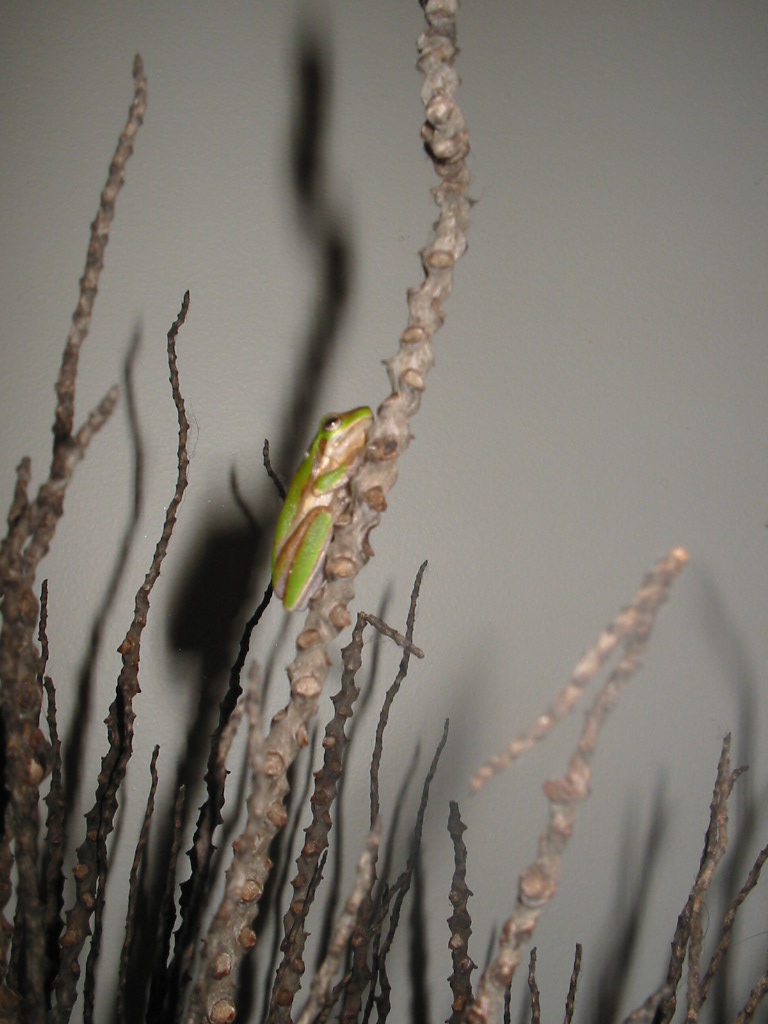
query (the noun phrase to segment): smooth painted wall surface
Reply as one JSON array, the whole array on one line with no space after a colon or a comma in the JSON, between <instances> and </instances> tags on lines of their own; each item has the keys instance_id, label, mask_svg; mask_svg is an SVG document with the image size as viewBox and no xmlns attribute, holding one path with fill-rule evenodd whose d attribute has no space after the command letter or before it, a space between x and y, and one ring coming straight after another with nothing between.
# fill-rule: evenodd
<instances>
[{"instance_id":1,"label":"smooth painted wall surface","mask_svg":"<svg viewBox=\"0 0 768 1024\"><path fill-rule=\"evenodd\" d=\"M767 836L768 616L768 350L768 7L763 3L467 3L459 11L461 102L471 130L474 216L410 448L358 589L359 608L380 609L402 629L414 571L428 557L415 640L427 651L395 704L382 770L384 811L390 813L417 741L421 757L402 813L414 814L421 777L448 715L452 732L432 793L424 836L431 1020L448 1015L447 897L453 856L445 828L449 798L459 798L466 822L475 962L483 963L493 927L500 925L547 818L540 783L563 772L582 719L580 710L540 749L477 797L466 795L471 773L540 713L658 556L683 544L692 560L662 612L645 666L608 723L597 756L593 786L566 857L559 892L536 932L544 1014L560 1014L576 940L584 943L580 1012L594 1020L600 984L615 992L615 950L638 886L643 906L638 943L618 1006L627 1013L661 981L677 916L697 869L722 736L732 730L734 762L751 764L733 799L731 829L739 883ZM271 438L277 467L288 476L323 411L382 401L388 389L381 361L393 353L405 321L405 291L421 279L417 252L429 237L434 177L420 146L421 109L414 43L422 22L417 0L373 4L341 0L312 4L3 4L0 9L1 497L8 506L18 457L29 452L39 482L48 458L55 378L100 189L130 100L132 55L142 53L149 80L149 108L121 194L90 335L82 353L77 407L80 419L120 375L132 337L141 338L133 374L144 455L144 496L138 531L106 622L90 705L75 722L75 683L131 511L132 455L124 401L78 470L45 572L50 577L50 638L63 735L81 748L84 791L72 817L70 844L76 847L105 741L103 725L137 588L146 571L175 479L175 414L166 385L165 334L188 287L192 306L179 343L180 377L193 427L190 484L152 608L144 645L136 742L108 905L107 952L113 959L123 935L124 882L146 793L151 748L161 742L160 812L167 815L185 735L200 705L215 715L214 689L267 579L266 546L256 556L230 486L233 469L244 500L268 533L280 506L260 464L263 438ZM326 130L320 208L300 205L289 166L304 38L314 38L330 88L321 98ZM360 721L343 837L348 872L367 826L367 767L378 706L399 658L382 643L382 675ZM281 706L292 639L300 624L272 606L252 653L272 670L269 711ZM743 996L766 963L766 895L757 891L737 935L735 987ZM325 325L330 348L300 422L292 411L309 338ZM317 313L331 236L348 269L346 297L329 322ZM410 1014L406 988L399 989L397 1020ZM191 740L193 753L208 750L204 729ZM397 952L402 968L409 956L404 929ZM107 963L100 1006L109 1006Z\"/></svg>"}]
</instances>

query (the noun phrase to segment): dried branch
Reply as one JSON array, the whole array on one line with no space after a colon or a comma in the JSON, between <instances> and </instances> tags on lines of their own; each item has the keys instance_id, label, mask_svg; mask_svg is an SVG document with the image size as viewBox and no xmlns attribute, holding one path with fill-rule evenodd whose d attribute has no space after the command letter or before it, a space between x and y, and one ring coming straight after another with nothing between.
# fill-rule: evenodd
<instances>
[{"instance_id":1,"label":"dried branch","mask_svg":"<svg viewBox=\"0 0 768 1024\"><path fill-rule=\"evenodd\" d=\"M634 631L636 624L634 605L624 609L600 636L595 644L580 660L562 691L530 728L516 737L505 751L495 756L476 773L469 786L475 791L479 791L494 776L504 771L525 754L539 741L545 738L559 722L571 712L589 684L624 639ZM680 569L687 563L688 555L681 549L676 549L668 557L680 563ZM643 600L642 590L636 597L635 603ZM651 580L644 581L644 587Z\"/></svg>"},{"instance_id":2,"label":"dried branch","mask_svg":"<svg viewBox=\"0 0 768 1024\"><path fill-rule=\"evenodd\" d=\"M373 968L369 1001L373 997L378 982L379 995L375 998L379 1020L386 1021L390 1008L390 994L391 990L386 969L386 963L399 923L402 906L409 889L416 867L421 846L424 819L426 812L431 784L436 773L440 757L447 741L449 726L449 722L446 718L441 737L424 780L407 862L405 868L382 900L381 919L389 909L389 924L386 932L383 936L377 953L373 959Z\"/></svg>"},{"instance_id":3,"label":"dried branch","mask_svg":"<svg viewBox=\"0 0 768 1024\"><path fill-rule=\"evenodd\" d=\"M383 735L388 722L390 709L406 675L409 667L416 607L421 584L427 565L426 560L419 566L412 590L406 624L406 632L403 645L403 653L397 674L386 694L377 725L370 771L370 822L371 828L380 813L379 794L379 772L383 749Z\"/></svg>"},{"instance_id":4,"label":"dried branch","mask_svg":"<svg viewBox=\"0 0 768 1024\"><path fill-rule=\"evenodd\" d=\"M768 967L754 985L744 1006L735 1019L733 1024L747 1024L751 1021L758 1006L768 992Z\"/></svg>"},{"instance_id":5,"label":"dried branch","mask_svg":"<svg viewBox=\"0 0 768 1024\"><path fill-rule=\"evenodd\" d=\"M564 1024L571 1024L573 1017L575 1006L575 1000L577 985L581 967L582 951L582 944L576 943L574 958L574 962L567 995L564 1020Z\"/></svg>"},{"instance_id":6,"label":"dried branch","mask_svg":"<svg viewBox=\"0 0 768 1024\"><path fill-rule=\"evenodd\" d=\"M730 772L730 734L723 741L710 810L710 817L698 872L685 906L679 916L674 937L666 981L660 991L654 1021L659 1024L671 1021L675 1013L677 1002L676 993L682 974L689 943L696 944L692 957L692 968L695 978L695 992L689 987L688 997L690 1005L697 1011L700 1004L700 995L698 981L698 964L700 956L702 936L700 924L704 900L716 868L725 851L727 844L727 801L735 781L742 771Z\"/></svg>"},{"instance_id":7,"label":"dried branch","mask_svg":"<svg viewBox=\"0 0 768 1024\"><path fill-rule=\"evenodd\" d=\"M470 976L476 965L469 956L468 946L471 933L471 919L468 909L468 898L473 894L466 884L466 868L467 852L463 837L466 827L461 819L458 802L450 801L448 829L454 848L454 869L449 897L453 910L448 920L450 935L449 947L451 952L453 970L449 980L452 992L451 1015L447 1024L460 1024L468 1006L472 1003L473 997Z\"/></svg>"},{"instance_id":8,"label":"dried branch","mask_svg":"<svg viewBox=\"0 0 768 1024\"><path fill-rule=\"evenodd\" d=\"M135 929L139 879L139 871L145 852L148 840L150 825L154 809L156 791L158 782L157 763L159 752L159 745L155 745L151 759L150 768L151 784L147 799L145 812L129 875L129 894L126 916L125 937L121 951L119 967L117 991L117 1019L121 1022L127 1022L126 998L130 960Z\"/></svg>"},{"instance_id":9,"label":"dried branch","mask_svg":"<svg viewBox=\"0 0 768 1024\"><path fill-rule=\"evenodd\" d=\"M45 914L37 886L38 855L37 836L38 787L48 770L51 748L39 727L43 686L38 684L39 656L33 637L38 608L33 588L37 566L49 549L62 509L67 486L92 437L110 416L118 396L112 388L73 437L75 379L79 349L88 329L117 195L122 184L124 169L146 109L146 82L140 57L134 61L134 95L127 122L121 134L92 228L85 268L58 379L53 451L48 478L41 486L34 501L27 499L31 463L25 457L18 466L15 493L8 516L9 531L0 548L0 601L4 618L0 635L0 701L6 736L6 785L11 799L5 811L5 837L13 842L19 881L17 916L24 940L23 993L8 991L2 1001L10 1007L22 996L26 1018L39 1021L44 1013L46 962ZM4 843L0 853L0 898L3 907L10 894L11 848ZM7 944L3 939L0 975L4 976ZM0 921L0 932L7 934L5 918Z\"/></svg>"},{"instance_id":10,"label":"dried branch","mask_svg":"<svg viewBox=\"0 0 768 1024\"><path fill-rule=\"evenodd\" d=\"M251 637L270 601L272 592L271 582L261 601L243 629L236 658L230 670L228 688L219 705L219 722L211 738L205 778L206 798L200 809L191 848L188 852L191 870L188 879L182 884L179 903L180 925L174 938L174 955L163 984L163 1001L167 1011L183 1002L180 995L183 981L187 977L197 946L199 929L209 883L213 856L215 852L214 837L216 829L222 822L229 750L242 714L242 704L237 703L242 692L241 675L250 647Z\"/></svg>"},{"instance_id":11,"label":"dried branch","mask_svg":"<svg viewBox=\"0 0 768 1024\"><path fill-rule=\"evenodd\" d=\"M134 332L123 361L121 394L124 398L127 424L133 458L133 480L131 510L106 585L99 602L98 610L92 622L87 645L78 673L76 698L70 712L73 721L85 721L89 719L93 688L93 676L106 625L109 620L116 596L124 575L132 545L141 520L143 473L143 446L139 425L133 374L142 334L137 328ZM76 793L80 793L83 752L81 744L70 743L66 749L62 775L66 781L64 796L67 813L64 820L64 829L68 827L68 816L72 811Z\"/></svg>"},{"instance_id":12,"label":"dried branch","mask_svg":"<svg viewBox=\"0 0 768 1024\"><path fill-rule=\"evenodd\" d=\"M62 781L61 745L58 734L55 689L51 678L45 674L49 653L47 633L48 593L48 579L41 586L39 637L41 653L40 676L39 684L46 690L46 719L50 744L50 759L51 777L48 793L45 798L47 812L43 852L44 902L43 914L47 957L46 988L46 1000L50 999L55 975L58 968L59 952L58 940L62 926L63 888L64 816L65 812Z\"/></svg>"},{"instance_id":13,"label":"dried branch","mask_svg":"<svg viewBox=\"0 0 768 1024\"><path fill-rule=\"evenodd\" d=\"M263 464L268 475L274 484L280 498L284 500L287 492L285 483L272 465L270 453L270 445L268 439L265 439L263 446Z\"/></svg>"},{"instance_id":14,"label":"dried branch","mask_svg":"<svg viewBox=\"0 0 768 1024\"><path fill-rule=\"evenodd\" d=\"M422 134L441 182L432 193L441 211L433 240L421 254L425 280L408 294L409 324L402 336L398 354L387 364L393 393L380 405L364 463L352 484L349 524L337 529L326 560L327 584L310 604L306 622L297 639L297 656L287 670L292 691L288 706L274 718L265 741L265 761L271 768L265 798L269 806L261 842L264 858L271 839L286 821L284 802L288 789L287 771L307 741L307 723L314 716L330 662L326 650L340 630L352 622L347 606L353 594L352 579L371 555L368 537L386 506L386 495L396 479L396 460L410 442L409 419L419 408L426 373L433 362L432 339L443 318L442 303L451 291L454 263L465 252L470 203L466 196L470 177L465 162L469 146L465 121L453 98L459 81L453 65L456 56L455 31L456 0L429 0L425 10L427 28L419 40L419 66L425 76L422 94L428 116Z\"/></svg>"},{"instance_id":15,"label":"dried branch","mask_svg":"<svg viewBox=\"0 0 768 1024\"><path fill-rule=\"evenodd\" d=\"M540 992L535 977L535 973L537 954L536 946L531 948L529 959L528 984L530 996L531 1016L531 1024L540 1024L541 1017L540 1002ZM509 991L509 985L506 990Z\"/></svg>"},{"instance_id":16,"label":"dried branch","mask_svg":"<svg viewBox=\"0 0 768 1024\"><path fill-rule=\"evenodd\" d=\"M711 981L721 965L729 947L737 912L749 894L758 883L762 869L768 857L768 844L759 853L750 871L744 884L732 901L727 910L722 923L720 940L701 981L701 998L703 1002L706 998Z\"/></svg>"},{"instance_id":17,"label":"dried branch","mask_svg":"<svg viewBox=\"0 0 768 1024\"><path fill-rule=\"evenodd\" d=\"M420 659L424 659L424 651L414 644L405 636L378 617L369 613L361 613L364 621L371 625L381 634L392 640L410 654ZM420 568L417 577L419 585L427 564L425 560Z\"/></svg>"},{"instance_id":18,"label":"dried branch","mask_svg":"<svg viewBox=\"0 0 768 1024\"><path fill-rule=\"evenodd\" d=\"M92 311L104 262L104 255L114 214L117 197L124 183L125 166L133 151L134 141L145 116L147 104L147 83L141 58L138 53L133 62L134 94L127 122L121 134L110 166L109 175L101 195L98 211L92 224L84 274L80 282L80 297L73 316L56 385L57 405L53 430L56 441L67 442L71 436L74 417L74 400L77 369L80 349L89 329Z\"/></svg>"},{"instance_id":19,"label":"dried branch","mask_svg":"<svg viewBox=\"0 0 768 1024\"><path fill-rule=\"evenodd\" d=\"M259 693L260 676L255 665L250 677L246 700L246 709L249 730L248 759L251 777L251 791L248 798L245 828L233 843L234 856L226 875L225 891L207 934L201 956L198 978L187 1013L188 1024L195 1024L203 1018L217 1024L235 1020L234 996L238 967L245 952L255 946L257 938L252 927L272 864L262 846L266 830L264 822L270 808L264 794L271 770L264 744Z\"/></svg>"},{"instance_id":20,"label":"dried branch","mask_svg":"<svg viewBox=\"0 0 768 1024\"><path fill-rule=\"evenodd\" d=\"M698 872L685 905L679 916L673 940L666 981L624 1020L624 1024L635 1024L651 1020L656 1024L665 1024L673 1019L677 1004L676 993L681 978L687 950L692 963L695 991L689 981L688 991L689 1011L697 1019L699 1009L705 998L710 979L708 970L703 983L699 984L698 966L701 954L702 932L695 922L701 920L706 895L716 868L727 847L727 802L736 780L745 769L730 770L730 734L723 740L710 810L710 816ZM726 920L732 925L730 914L733 904L726 915ZM697 948L691 953L689 947L695 944ZM718 958L717 950L712 963Z\"/></svg>"},{"instance_id":21,"label":"dried branch","mask_svg":"<svg viewBox=\"0 0 768 1024\"><path fill-rule=\"evenodd\" d=\"M164 998L167 988L168 966L171 938L175 921L175 906L174 899L178 854L180 849L185 795L185 788L182 784L177 791L173 813L173 834L164 890L158 913L156 952L152 973L146 1019L146 1024L157 1024L162 1018Z\"/></svg>"},{"instance_id":22,"label":"dried branch","mask_svg":"<svg viewBox=\"0 0 768 1024\"><path fill-rule=\"evenodd\" d=\"M45 992L50 996L59 961L59 938L63 924L62 918L64 875L63 871L64 831L63 825L65 812L62 779L61 742L58 735L55 690L51 677L44 676L47 706L47 722L51 745L51 779L48 793L45 799L47 809L44 857L45 888L46 896L44 919L48 956L49 974Z\"/></svg>"},{"instance_id":23,"label":"dried branch","mask_svg":"<svg viewBox=\"0 0 768 1024\"><path fill-rule=\"evenodd\" d=\"M389 899L387 886L380 898L378 910L375 914L373 900L368 898L361 909L358 922L352 942L352 961L348 982L344 985L343 1002L340 1019L343 1024L359 1021L364 992L369 988L368 1003L364 1020L370 1016L373 996L370 987L372 972L369 962L369 952L372 964L378 960L381 940L381 929ZM379 717L371 762L371 806L375 813L372 823L377 819L379 806L378 787L378 771L383 749L383 733L391 704L408 670L415 620L417 602L424 573L427 565L426 561L419 566L410 597L403 647L404 651L395 680L388 690ZM390 826L390 844L396 834L398 817L403 804L402 800L398 799ZM385 875L388 859L388 855L385 859ZM411 770L405 777L410 778Z\"/></svg>"},{"instance_id":24,"label":"dried branch","mask_svg":"<svg viewBox=\"0 0 768 1024\"><path fill-rule=\"evenodd\" d=\"M320 857L327 850L329 833L332 826L331 809L338 793L348 739L345 730L346 720L352 716L354 704L360 693L354 679L362 664L363 637L365 626L369 624L410 653L423 657L423 653L404 636L375 616L359 612L350 643L342 651L343 672L339 692L332 697L334 713L326 728L323 743L323 765L315 774L315 786L311 801L312 821L305 831L306 839L297 863L297 873L292 882L294 894L283 920L284 937L280 947L284 955L275 975L267 1019L285 1024L291 1020L290 1011L304 970L303 953L307 936L304 924L312 904L309 894L310 885L317 876ZM418 575L411 601L413 611L423 570L423 566Z\"/></svg>"},{"instance_id":25,"label":"dried branch","mask_svg":"<svg viewBox=\"0 0 768 1024\"><path fill-rule=\"evenodd\" d=\"M310 987L310 997L298 1020L298 1024L311 1024L328 999L331 982L338 970L357 919L361 905L370 895L375 876L374 868L381 835L381 824L379 820L369 834L364 851L359 859L354 887L347 900L343 912L334 929L327 953Z\"/></svg>"},{"instance_id":26,"label":"dried branch","mask_svg":"<svg viewBox=\"0 0 768 1024\"><path fill-rule=\"evenodd\" d=\"M187 481L188 456L187 449L188 424L179 385L175 346L177 334L185 320L189 305L189 292L184 297L178 317L168 332L167 341L170 381L179 424L177 459L178 470L174 494L167 509L162 531L146 576L136 595L133 620L119 649L122 659L122 667L118 678L115 698L110 707L106 721L110 747L102 762L94 804L86 816L86 838L77 851L78 862L74 870L76 885L75 902L67 914L66 929L62 939L62 964L56 988L60 1021L68 1020L76 998L79 956L90 930L90 916L94 915L92 938L86 965L84 1017L87 1021L93 1014L95 965L99 954L106 879L108 870L106 843L113 826L118 804L117 795L124 778L131 755L135 714L132 703L140 688L138 680L141 639L148 615L150 594L160 574Z\"/></svg>"},{"instance_id":27,"label":"dried branch","mask_svg":"<svg viewBox=\"0 0 768 1024\"><path fill-rule=\"evenodd\" d=\"M591 763L603 724L616 703L623 687L641 665L658 610L667 598L671 585L689 559L684 551L676 549L658 562L646 577L632 604L620 614L592 652L595 658L602 642L614 646L613 637L618 634L623 642L623 655L608 677L586 717L577 746L564 777L546 782L544 790L550 806L548 828L539 841L538 858L520 875L516 907L502 929L497 956L484 972L478 987L476 999L468 1014L469 1024L487 1024L499 1017L505 988L510 985L524 948L534 932L542 907L552 899L557 889L562 855L572 834L579 804L588 795L592 771Z\"/></svg>"}]
</instances>

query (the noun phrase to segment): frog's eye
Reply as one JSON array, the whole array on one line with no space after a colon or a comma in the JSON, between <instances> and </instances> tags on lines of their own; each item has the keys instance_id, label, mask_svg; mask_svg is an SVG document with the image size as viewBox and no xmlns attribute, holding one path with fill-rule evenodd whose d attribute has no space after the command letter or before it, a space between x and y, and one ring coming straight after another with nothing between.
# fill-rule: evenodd
<instances>
[{"instance_id":1,"label":"frog's eye","mask_svg":"<svg viewBox=\"0 0 768 1024\"><path fill-rule=\"evenodd\" d=\"M332 413L325 418L321 425L321 432L326 433L332 433L337 430L341 425L341 418L340 414Z\"/></svg>"}]
</instances>

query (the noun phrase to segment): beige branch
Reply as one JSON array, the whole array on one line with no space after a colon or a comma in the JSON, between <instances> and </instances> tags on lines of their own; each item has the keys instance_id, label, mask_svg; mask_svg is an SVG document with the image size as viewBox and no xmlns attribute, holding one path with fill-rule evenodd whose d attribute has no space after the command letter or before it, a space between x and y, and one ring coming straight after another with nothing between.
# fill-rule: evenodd
<instances>
[{"instance_id":1,"label":"beige branch","mask_svg":"<svg viewBox=\"0 0 768 1024\"><path fill-rule=\"evenodd\" d=\"M379 408L363 465L352 483L349 523L336 529L326 562L327 584L311 602L305 624L296 641L297 655L287 670L290 683L290 701L273 719L264 743L263 813L254 843L261 852L262 871L268 870L267 848L288 817L283 803L288 791L287 772L308 739L308 723L315 714L330 662L327 648L351 620L347 606L353 595L352 579L372 555L368 537L386 507L386 495L396 480L396 462L410 441L409 418L418 411L428 369L434 362L432 338L443 320L442 303L451 291L454 265L465 250L470 207L468 196L469 174L465 161L469 150L467 127L454 96L460 80L453 66L457 53L455 20L459 0L428 0L425 6L426 29L419 38L419 67L425 76L421 95L428 115L421 132L440 182L432 191L440 212L432 240L420 254L425 278L408 296L408 324L401 337L399 351L386 363L392 391ZM201 972L211 969L213 961L208 957L201 966ZM200 974L200 985L208 986Z\"/></svg>"},{"instance_id":2,"label":"beige branch","mask_svg":"<svg viewBox=\"0 0 768 1024\"><path fill-rule=\"evenodd\" d=\"M484 972L477 989L476 999L467 1016L469 1024L488 1024L499 1019L504 995L511 983L525 947L533 935L541 910L554 896L558 886L562 856L573 832L579 804L589 795L593 757L602 727L609 712L613 709L624 686L641 665L658 610L667 598L672 583L688 561L687 553L676 548L658 563L646 577L632 604L622 612L606 635L620 632L624 650L620 660L608 677L586 717L578 743L563 778L546 782L544 789L549 805L549 822L545 832L539 839L538 858L524 870L519 879L517 901L512 914L503 926L497 955Z\"/></svg>"},{"instance_id":3,"label":"beige branch","mask_svg":"<svg viewBox=\"0 0 768 1024\"><path fill-rule=\"evenodd\" d=\"M369 896L375 879L374 870L381 834L381 821L378 820L368 837L365 849L359 858L355 883L331 937L326 955L311 984L309 999L298 1020L298 1024L310 1024L325 1005L333 978L337 972L358 917L359 910L364 900Z\"/></svg>"}]
</instances>

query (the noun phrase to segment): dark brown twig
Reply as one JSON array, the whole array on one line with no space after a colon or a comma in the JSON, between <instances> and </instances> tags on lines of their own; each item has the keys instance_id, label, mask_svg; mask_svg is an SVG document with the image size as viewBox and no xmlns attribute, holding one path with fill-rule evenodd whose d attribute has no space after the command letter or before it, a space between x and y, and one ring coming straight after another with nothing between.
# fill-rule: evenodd
<instances>
[{"instance_id":1,"label":"dark brown twig","mask_svg":"<svg viewBox=\"0 0 768 1024\"><path fill-rule=\"evenodd\" d=\"M343 1001L340 1017L341 1024L350 1024L359 1020L365 991L369 989L364 1021L368 1019L372 1009L373 993L369 986L372 975L371 964L377 963L381 941L381 928L389 897L386 887L376 912L372 899L368 899L361 908L359 920L352 943L352 962L348 981L344 988ZM425 560L417 572L411 594L406 621L406 631L403 640L403 653L395 680L388 690L378 720L370 771L371 778L370 791L372 823L379 817L378 771L383 751L383 735L391 705L408 671L417 604L422 579L427 565ZM390 824L390 838L394 836L402 801L398 800L393 818ZM385 856L385 866L389 857Z\"/></svg>"},{"instance_id":2,"label":"dark brown twig","mask_svg":"<svg viewBox=\"0 0 768 1024\"><path fill-rule=\"evenodd\" d=\"M74 419L74 404L75 386L80 349L89 329L93 306L96 295L118 194L123 186L125 166L132 153L136 136L145 116L147 104L147 85L141 57L137 54L134 60L133 74L135 86L133 99L126 124L121 134L110 167L109 175L102 193L97 214L92 224L84 274L80 282L80 295L67 341L56 386L57 404L53 433L58 442L66 443L71 437Z\"/></svg>"},{"instance_id":3,"label":"dark brown twig","mask_svg":"<svg viewBox=\"0 0 768 1024\"><path fill-rule=\"evenodd\" d=\"M69 480L95 432L106 422L115 406L118 391L113 387L73 435L75 384L79 351L88 330L117 196L122 186L125 166L146 108L146 80L140 59L134 61L134 93L128 119L119 139L93 225L77 304L63 355L56 390L53 453L48 477L31 503L28 497L30 459L22 459L17 471L16 487L8 519L10 532L0 547L0 601L4 618L0 635L0 703L6 735L6 784L11 799L5 814L5 837L13 840L18 876L17 915L24 937L24 993L8 992L8 1005L21 995L28 1019L40 1020L44 1012L47 971L45 917L37 885L38 860L37 827L38 787L47 770L50 747L39 728L42 688L38 683L39 658L32 632L37 622L37 601L33 588L37 566L48 551L60 517ZM0 906L4 906L10 894L10 847L4 843L0 849ZM5 974L6 942L1 938L0 976ZM0 919L0 934L6 921Z\"/></svg>"},{"instance_id":4,"label":"dark brown twig","mask_svg":"<svg viewBox=\"0 0 768 1024\"><path fill-rule=\"evenodd\" d=\"M473 1000L471 973L477 967L470 957L468 948L471 931L471 919L468 909L468 900L472 893L466 884L466 870L467 852L463 837L466 827L461 819L458 802L450 801L448 829L454 848L454 869L449 897L453 909L448 921L450 932L449 946L451 953L453 970L449 980L452 992L451 1016L447 1024L461 1024L467 1008Z\"/></svg>"},{"instance_id":5,"label":"dark brown twig","mask_svg":"<svg viewBox=\"0 0 768 1024\"><path fill-rule=\"evenodd\" d=\"M90 916L94 916L91 943L86 963L84 1020L92 1019L95 990L94 970L99 953L104 902L104 890L108 869L106 842L113 826L118 804L117 796L131 756L135 714L132 701L139 692L138 677L141 639L148 615L150 594L160 574L187 481L188 458L186 445L189 427L179 386L175 346L177 334L186 319L190 298L187 291L177 318L168 333L167 342L171 387L179 424L177 459L178 470L175 491L167 510L160 538L157 543L149 569L136 595L133 620L119 649L122 659L122 667L118 678L115 698L110 707L106 721L110 746L103 758L94 804L86 816L86 838L77 851L78 862L74 871L76 886L75 902L67 914L66 929L62 939L62 966L57 983L57 999L61 1021L67 1021L75 1001L79 954L90 931Z\"/></svg>"},{"instance_id":6,"label":"dark brown twig","mask_svg":"<svg viewBox=\"0 0 768 1024\"><path fill-rule=\"evenodd\" d=\"M575 999L578 980L581 968L582 951L582 947L580 943L576 943L573 966L566 1001L564 1020L564 1024L571 1024L573 1017L575 1006Z\"/></svg>"},{"instance_id":7,"label":"dark brown twig","mask_svg":"<svg viewBox=\"0 0 768 1024\"><path fill-rule=\"evenodd\" d=\"M188 854L191 869L189 878L182 884L179 903L180 925L174 940L174 955L163 984L163 1001L168 1014L184 1005L181 995L182 981L187 977L197 947L199 927L203 912L215 848L214 837L216 829L222 822L229 751L243 714L243 706L239 699L242 692L241 677L250 646L251 636L271 598L271 583L261 602L245 626L240 641L238 653L231 669L228 688L219 706L219 722L211 738L205 780L207 796L199 812L192 844Z\"/></svg>"},{"instance_id":8,"label":"dark brown twig","mask_svg":"<svg viewBox=\"0 0 768 1024\"><path fill-rule=\"evenodd\" d=\"M535 975L537 952L536 947L532 947L530 953L529 959L528 980L528 984L530 996L531 1016L531 1024L540 1024L541 1017L540 1002L540 994Z\"/></svg>"},{"instance_id":9,"label":"dark brown twig","mask_svg":"<svg viewBox=\"0 0 768 1024\"><path fill-rule=\"evenodd\" d=\"M748 1024L753 1018L755 1012L765 996L768 994L768 967L757 981L753 987L743 1008L734 1020L734 1024Z\"/></svg>"},{"instance_id":10,"label":"dark brown twig","mask_svg":"<svg viewBox=\"0 0 768 1024\"><path fill-rule=\"evenodd\" d=\"M178 855L180 850L185 794L185 787L180 785L177 792L173 812L173 835L164 890L158 913L156 953L152 973L146 1019L146 1024L157 1024L161 1020L165 993L167 988L168 966L171 938L175 921L175 905L174 901Z\"/></svg>"},{"instance_id":11,"label":"dark brown twig","mask_svg":"<svg viewBox=\"0 0 768 1024\"><path fill-rule=\"evenodd\" d=\"M273 467L271 461L269 440L265 438L263 448L263 464L268 475L274 484L278 492L280 499L284 500L287 492L285 484L281 477Z\"/></svg>"},{"instance_id":12,"label":"dark brown twig","mask_svg":"<svg viewBox=\"0 0 768 1024\"><path fill-rule=\"evenodd\" d=\"M390 1009L390 987L386 967L387 958L399 924L402 906L411 884L420 851L424 820L428 803L430 787L436 773L439 761L448 738L449 722L446 718L441 737L434 754L424 781L406 867L389 890L390 899L382 902L391 906L387 931L382 938L378 953L374 960L371 994L373 994L378 981L379 993L375 1000L380 1021L386 1020Z\"/></svg>"},{"instance_id":13,"label":"dark brown twig","mask_svg":"<svg viewBox=\"0 0 768 1024\"><path fill-rule=\"evenodd\" d=\"M147 799L144 816L129 875L129 892L126 916L125 937L121 951L119 966L117 992L117 1018L119 1022L127 1022L126 1001L128 982L128 974L135 928L139 881L139 870L145 853L149 835L150 825L154 809L156 791L158 782L157 763L159 752L159 745L155 745L151 759L150 768L151 784Z\"/></svg>"},{"instance_id":14,"label":"dark brown twig","mask_svg":"<svg viewBox=\"0 0 768 1024\"><path fill-rule=\"evenodd\" d=\"M47 956L46 1001L50 998L59 960L58 940L63 923L62 918L64 875L63 871L64 833L64 816L65 812L62 781L61 745L58 734L55 687L51 678L45 673L49 652L47 633L48 591L48 581L44 580L41 588L39 637L41 650L41 684L46 694L46 719L50 744L50 757L51 775L49 789L45 799L47 813L43 854L43 868L45 889L44 922Z\"/></svg>"},{"instance_id":15,"label":"dark brown twig","mask_svg":"<svg viewBox=\"0 0 768 1024\"><path fill-rule=\"evenodd\" d=\"M720 939L704 975L701 981L701 995L702 1001L706 998L711 981L719 969L728 950L737 913L740 907L757 884L763 867L768 857L768 844L759 853L742 887L732 901L727 910L722 923Z\"/></svg>"},{"instance_id":16,"label":"dark brown twig","mask_svg":"<svg viewBox=\"0 0 768 1024\"><path fill-rule=\"evenodd\" d=\"M685 905L678 918L665 982L625 1019L624 1024L636 1024L651 1020L656 1024L668 1024L674 1016L677 1005L677 989L682 976L686 953L695 941L698 947L693 956L694 991L688 986L689 1009L696 1017L706 991L698 985L698 964L701 953L701 929L694 926L695 919L701 919L705 898L716 868L727 847L727 802L735 782L745 769L730 770L730 735L725 736L722 745L710 809L710 816L698 872Z\"/></svg>"},{"instance_id":17,"label":"dark brown twig","mask_svg":"<svg viewBox=\"0 0 768 1024\"><path fill-rule=\"evenodd\" d=\"M378 720L370 771L371 782L370 791L371 798L370 815L370 827L378 819L380 810L378 781L381 759L383 752L383 735L388 721L390 709L406 675L409 667L416 608L421 584L427 564L424 560L417 573L412 590L406 624L406 632L403 645L404 650L397 675L388 690Z\"/></svg>"},{"instance_id":18,"label":"dark brown twig","mask_svg":"<svg viewBox=\"0 0 768 1024\"><path fill-rule=\"evenodd\" d=\"M275 973L267 1020L284 1023L289 1021L294 997L298 991L304 967L303 955L307 934L303 926L312 904L309 894L310 881L317 876L319 858L327 850L329 833L332 826L331 809L338 793L348 739L345 730L346 720L352 717L354 704L360 692L354 679L362 664L363 637L365 625L371 625L381 634L393 640L407 651L423 658L423 653L407 638L377 617L360 612L350 642L342 651L343 669L340 690L333 696L334 714L326 728L323 743L323 766L316 772L314 791L311 799L312 821L305 831L306 838L297 862L297 873L292 881L293 897L283 920L284 937L281 946L283 958ZM415 584L414 595L419 593Z\"/></svg>"}]
</instances>

